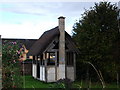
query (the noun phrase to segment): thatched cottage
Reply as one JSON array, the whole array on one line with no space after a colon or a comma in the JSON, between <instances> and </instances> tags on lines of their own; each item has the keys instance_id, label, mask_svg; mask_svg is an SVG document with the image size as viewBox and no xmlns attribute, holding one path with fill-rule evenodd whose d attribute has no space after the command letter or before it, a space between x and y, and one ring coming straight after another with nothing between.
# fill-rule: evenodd
<instances>
[{"instance_id":1,"label":"thatched cottage","mask_svg":"<svg viewBox=\"0 0 120 90\"><path fill-rule=\"evenodd\" d=\"M58 26L54 28L43 33L43 34L33 45L30 49L28 54L33 56L32 72L32 76L36 79L47 82L56 82L57 80L67 78L72 80L73 81L75 80L76 76L76 55L79 51L76 47L76 46L71 37L65 30L65 17L62 17L62 16L58 18L59 24Z\"/></svg>"}]
</instances>

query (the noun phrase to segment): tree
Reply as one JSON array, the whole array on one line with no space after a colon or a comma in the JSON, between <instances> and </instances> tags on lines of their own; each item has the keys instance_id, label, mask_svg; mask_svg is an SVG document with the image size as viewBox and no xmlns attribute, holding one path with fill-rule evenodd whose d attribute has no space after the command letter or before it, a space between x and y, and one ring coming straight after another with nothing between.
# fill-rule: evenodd
<instances>
[{"instance_id":1,"label":"tree","mask_svg":"<svg viewBox=\"0 0 120 90\"><path fill-rule=\"evenodd\" d=\"M92 63L101 71L102 71L103 75L107 79L108 75L111 79L116 79L115 77L115 73L120 69L118 65L117 66L118 61L120 64L120 57L115 59L114 60L114 55L116 55L112 52L116 52L118 55L120 52L119 50L118 52L119 45L116 43L120 42L119 37L120 39L120 36L118 26L118 22L117 15L118 17L118 12L117 8L115 4L111 4L110 2L101 2L99 3L95 3L95 6L90 9L91 10L86 10L82 15L82 19L75 23L73 27L73 38L77 43L81 51L80 60L78 61L88 61ZM115 47L117 46L118 48ZM107 77L106 75L107 72ZM78 66L79 68L79 65Z\"/></svg>"}]
</instances>

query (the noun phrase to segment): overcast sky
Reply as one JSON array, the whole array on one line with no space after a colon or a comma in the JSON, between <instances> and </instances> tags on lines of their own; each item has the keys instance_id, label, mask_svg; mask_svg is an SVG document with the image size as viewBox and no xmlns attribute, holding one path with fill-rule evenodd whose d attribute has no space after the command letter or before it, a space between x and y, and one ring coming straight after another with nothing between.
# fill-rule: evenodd
<instances>
[{"instance_id":1,"label":"overcast sky","mask_svg":"<svg viewBox=\"0 0 120 90\"><path fill-rule=\"evenodd\" d=\"M81 18L81 14L83 14L86 8L88 10L89 8L94 6L94 3L97 1L98 3L98 0L96 0L91 1L91 0L88 2L85 0L85 2L81 1L72 2L70 1L66 2L62 1L52 2L45 1L47 2L42 2L38 0L37 2L34 0L33 2L32 0L26 1L28 0L21 1L17 0L12 0L8 2L7 0L1 0L0 3L0 35L2 35L2 38L16 38L33 39L38 39L43 33L44 32L58 26L58 17L60 16L64 16L66 17L65 22L66 20L66 25L65 27L67 32L71 35L72 31L72 28L75 22ZM116 3L120 0L107 0Z\"/></svg>"}]
</instances>

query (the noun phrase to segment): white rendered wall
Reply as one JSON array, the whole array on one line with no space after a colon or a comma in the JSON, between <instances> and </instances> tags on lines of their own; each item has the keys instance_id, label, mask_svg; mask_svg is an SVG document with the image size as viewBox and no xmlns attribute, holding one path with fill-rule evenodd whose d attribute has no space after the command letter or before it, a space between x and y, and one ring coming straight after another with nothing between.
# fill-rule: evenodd
<instances>
[{"instance_id":1,"label":"white rendered wall","mask_svg":"<svg viewBox=\"0 0 120 90\"><path fill-rule=\"evenodd\" d=\"M34 78L34 72L33 74L34 70L34 65L32 63L32 75Z\"/></svg>"},{"instance_id":2,"label":"white rendered wall","mask_svg":"<svg viewBox=\"0 0 120 90\"><path fill-rule=\"evenodd\" d=\"M67 66L67 78L71 79L73 82L75 79L74 75L75 71L74 73L74 67L72 66Z\"/></svg>"},{"instance_id":3,"label":"white rendered wall","mask_svg":"<svg viewBox=\"0 0 120 90\"><path fill-rule=\"evenodd\" d=\"M55 82L55 67L47 67L47 82Z\"/></svg>"},{"instance_id":4,"label":"white rendered wall","mask_svg":"<svg viewBox=\"0 0 120 90\"><path fill-rule=\"evenodd\" d=\"M40 79L41 81L45 81L45 67L44 66L40 66Z\"/></svg>"},{"instance_id":5,"label":"white rendered wall","mask_svg":"<svg viewBox=\"0 0 120 90\"><path fill-rule=\"evenodd\" d=\"M65 77L65 64L59 64L59 66L57 70L57 80L62 79L66 78Z\"/></svg>"},{"instance_id":6,"label":"white rendered wall","mask_svg":"<svg viewBox=\"0 0 120 90\"><path fill-rule=\"evenodd\" d=\"M35 79L36 77L36 64L32 64L32 75Z\"/></svg>"}]
</instances>

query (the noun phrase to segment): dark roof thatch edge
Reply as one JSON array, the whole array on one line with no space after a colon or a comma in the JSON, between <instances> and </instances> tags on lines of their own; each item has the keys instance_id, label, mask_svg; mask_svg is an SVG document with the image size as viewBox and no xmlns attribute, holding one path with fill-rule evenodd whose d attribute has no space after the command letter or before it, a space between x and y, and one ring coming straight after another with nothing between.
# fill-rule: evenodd
<instances>
[{"instance_id":1,"label":"dark roof thatch edge","mask_svg":"<svg viewBox=\"0 0 120 90\"><path fill-rule=\"evenodd\" d=\"M56 37L59 33L58 30L59 32L58 27L58 26L54 28L43 33L41 37L36 41L30 49L30 52L29 50L28 55L34 55L32 56L36 55L40 55L43 51L44 53L44 51L46 48L51 42L54 37L55 39L55 35ZM42 46L41 47L41 45L42 45Z\"/></svg>"},{"instance_id":2,"label":"dark roof thatch edge","mask_svg":"<svg viewBox=\"0 0 120 90\"><path fill-rule=\"evenodd\" d=\"M33 56L42 54L46 49L48 46L56 36L60 34L58 26L54 28L43 33L41 37L35 42L31 48L28 53L28 55L32 55ZM69 34L65 31L66 38L67 36L71 41L72 45L75 49L75 50L77 53L78 55L79 51L76 46L77 46Z\"/></svg>"},{"instance_id":3,"label":"dark roof thatch edge","mask_svg":"<svg viewBox=\"0 0 120 90\"><path fill-rule=\"evenodd\" d=\"M76 53L79 54L80 52L80 50L76 47L77 45L71 36L65 31L65 34L68 36L66 38L70 39L70 41L72 45L75 49Z\"/></svg>"}]
</instances>

